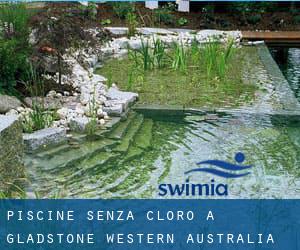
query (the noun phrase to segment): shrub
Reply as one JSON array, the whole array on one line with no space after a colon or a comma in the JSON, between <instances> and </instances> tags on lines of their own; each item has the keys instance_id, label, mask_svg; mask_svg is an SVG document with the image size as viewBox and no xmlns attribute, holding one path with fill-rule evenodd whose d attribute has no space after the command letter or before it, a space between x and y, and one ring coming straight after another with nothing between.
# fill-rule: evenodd
<instances>
[{"instance_id":1,"label":"shrub","mask_svg":"<svg viewBox=\"0 0 300 250\"><path fill-rule=\"evenodd\" d=\"M23 77L28 65L27 60L29 56L30 52L30 48L28 40L29 38L29 28L28 24L30 13L26 8L24 4L20 3L10 3L8 4L4 4L0 6L0 62L1 60L0 69L0 91L8 93L15 93L15 87L18 80Z\"/></svg>"},{"instance_id":2,"label":"shrub","mask_svg":"<svg viewBox=\"0 0 300 250\"><path fill-rule=\"evenodd\" d=\"M183 26L187 24L188 22L189 21L185 18L182 17L178 19L177 24L181 26Z\"/></svg>"},{"instance_id":3,"label":"shrub","mask_svg":"<svg viewBox=\"0 0 300 250\"><path fill-rule=\"evenodd\" d=\"M300 15L297 15L293 17L293 19L296 24L300 24Z\"/></svg>"},{"instance_id":4,"label":"shrub","mask_svg":"<svg viewBox=\"0 0 300 250\"><path fill-rule=\"evenodd\" d=\"M172 13L174 10L174 5L170 3L170 4L167 5L162 7L163 8L156 9L154 10L154 14L155 22L160 25L162 24L169 25L174 23L175 18L173 14Z\"/></svg>"},{"instance_id":5,"label":"shrub","mask_svg":"<svg viewBox=\"0 0 300 250\"><path fill-rule=\"evenodd\" d=\"M248 23L252 24L256 24L260 22L262 18L261 14L254 14L247 17L247 19Z\"/></svg>"},{"instance_id":6,"label":"shrub","mask_svg":"<svg viewBox=\"0 0 300 250\"><path fill-rule=\"evenodd\" d=\"M131 13L135 12L135 7L133 3L127 2L113 2L112 4L114 12L115 12L117 16L121 19L125 19L129 13Z\"/></svg>"}]
</instances>

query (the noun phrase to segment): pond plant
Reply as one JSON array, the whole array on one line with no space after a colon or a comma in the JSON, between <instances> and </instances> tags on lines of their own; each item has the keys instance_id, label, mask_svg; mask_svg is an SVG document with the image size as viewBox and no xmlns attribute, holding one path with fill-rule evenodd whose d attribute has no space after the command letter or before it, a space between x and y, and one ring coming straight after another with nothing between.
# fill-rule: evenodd
<instances>
[{"instance_id":1,"label":"pond plant","mask_svg":"<svg viewBox=\"0 0 300 250\"><path fill-rule=\"evenodd\" d=\"M141 39L141 45L140 49L134 49L128 48L128 56L122 59L116 59L108 60L98 72L102 75L109 76L111 82L115 83L125 90L129 90L139 92L141 103L176 104L180 104L192 106L196 106L211 105L216 106L221 105L224 101L234 105L238 103L240 97L250 100L254 97L256 85L244 84L242 78L242 69L235 66L242 58L246 49L241 50L234 47L234 42L231 38L224 44L219 41L215 38L210 40L204 44L200 44L194 39L189 47L180 42L179 43L167 44L158 38L146 39ZM170 92L170 88L175 90ZM245 96L240 94L245 92Z\"/></svg>"},{"instance_id":2,"label":"pond plant","mask_svg":"<svg viewBox=\"0 0 300 250\"><path fill-rule=\"evenodd\" d=\"M46 110L44 103L44 84L37 71L31 63L27 73L27 81L23 82L26 88L30 93L32 97L32 110L22 116L22 121L23 131L26 133L31 133L35 131L49 127L52 125L55 119L55 111Z\"/></svg>"}]
</instances>

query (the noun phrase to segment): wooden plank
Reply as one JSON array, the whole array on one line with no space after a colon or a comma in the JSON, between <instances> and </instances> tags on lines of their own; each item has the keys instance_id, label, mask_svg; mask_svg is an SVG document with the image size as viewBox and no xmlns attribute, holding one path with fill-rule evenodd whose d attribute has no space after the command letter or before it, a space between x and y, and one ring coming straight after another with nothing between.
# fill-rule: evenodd
<instances>
[{"instance_id":1,"label":"wooden plank","mask_svg":"<svg viewBox=\"0 0 300 250\"><path fill-rule=\"evenodd\" d=\"M265 42L274 43L300 43L300 31L251 31L242 31L242 38L245 40L264 40Z\"/></svg>"}]
</instances>

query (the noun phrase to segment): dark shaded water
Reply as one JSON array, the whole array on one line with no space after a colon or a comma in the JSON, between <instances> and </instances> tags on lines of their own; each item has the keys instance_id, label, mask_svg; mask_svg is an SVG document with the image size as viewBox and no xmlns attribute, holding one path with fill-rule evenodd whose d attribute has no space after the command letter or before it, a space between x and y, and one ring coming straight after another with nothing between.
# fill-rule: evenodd
<instances>
[{"instance_id":1,"label":"dark shaded water","mask_svg":"<svg viewBox=\"0 0 300 250\"><path fill-rule=\"evenodd\" d=\"M286 78L295 94L295 95L300 102L300 48L277 47L270 47L270 51L273 57L279 66L282 72Z\"/></svg>"}]
</instances>

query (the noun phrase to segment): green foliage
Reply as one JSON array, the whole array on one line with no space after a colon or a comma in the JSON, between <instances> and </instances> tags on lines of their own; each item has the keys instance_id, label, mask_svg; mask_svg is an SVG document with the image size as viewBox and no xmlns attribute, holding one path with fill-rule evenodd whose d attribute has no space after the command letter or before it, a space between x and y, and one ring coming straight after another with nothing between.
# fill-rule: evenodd
<instances>
[{"instance_id":1,"label":"green foliage","mask_svg":"<svg viewBox=\"0 0 300 250\"><path fill-rule=\"evenodd\" d=\"M252 24L256 24L260 22L262 19L262 18L261 14L251 14L251 15L247 17L247 19L248 23Z\"/></svg>"},{"instance_id":2,"label":"green foliage","mask_svg":"<svg viewBox=\"0 0 300 250\"><path fill-rule=\"evenodd\" d=\"M32 111L24 115L22 120L23 130L26 133L31 133L38 130L46 128L51 126L56 118L56 112L50 111L45 110L44 102L44 98L38 99L33 98L32 102ZM42 81L39 75L34 67L30 63L29 69L27 72L26 81L23 82L30 93L32 97L36 97L44 94L44 86Z\"/></svg>"},{"instance_id":3,"label":"green foliage","mask_svg":"<svg viewBox=\"0 0 300 250\"><path fill-rule=\"evenodd\" d=\"M25 4L19 3L8 3L0 6L0 76L0 92L9 93L15 93L14 87L16 86L17 82L20 78L23 78L28 66L28 59L30 52L30 48L28 40L29 36L29 28L28 23L30 16L30 12L26 9Z\"/></svg>"},{"instance_id":4,"label":"green foliage","mask_svg":"<svg viewBox=\"0 0 300 250\"><path fill-rule=\"evenodd\" d=\"M101 20L101 25L108 25L112 23L111 19L103 19L105 20Z\"/></svg>"},{"instance_id":5,"label":"green foliage","mask_svg":"<svg viewBox=\"0 0 300 250\"><path fill-rule=\"evenodd\" d=\"M175 43L173 48L172 67L175 70L180 70L180 71L185 73L187 70L188 53L183 44L181 43L182 44Z\"/></svg>"},{"instance_id":6,"label":"green foliage","mask_svg":"<svg viewBox=\"0 0 300 250\"><path fill-rule=\"evenodd\" d=\"M115 12L117 16L121 19L125 19L129 13L134 13L135 11L135 7L133 3L127 2L113 2L112 4L114 12Z\"/></svg>"},{"instance_id":7,"label":"green foliage","mask_svg":"<svg viewBox=\"0 0 300 250\"><path fill-rule=\"evenodd\" d=\"M204 48L203 54L204 60L206 66L206 70L207 78L210 79L213 77L217 77L221 79L224 79L228 64L233 52L233 47L234 41L230 39L229 43L225 47L221 45L218 41L211 41L206 44Z\"/></svg>"},{"instance_id":8,"label":"green foliage","mask_svg":"<svg viewBox=\"0 0 300 250\"><path fill-rule=\"evenodd\" d=\"M178 19L177 22L178 25L183 26L187 24L188 22L188 20L186 18L182 17Z\"/></svg>"},{"instance_id":9,"label":"green foliage","mask_svg":"<svg viewBox=\"0 0 300 250\"><path fill-rule=\"evenodd\" d=\"M175 5L171 3L168 3L168 5L166 5L161 8L155 9L154 12L154 21L159 25L163 24L168 25L173 24L175 19L174 15L171 13L174 11Z\"/></svg>"},{"instance_id":10,"label":"green foliage","mask_svg":"<svg viewBox=\"0 0 300 250\"><path fill-rule=\"evenodd\" d=\"M132 13L128 13L126 16L126 21L128 29L128 36L130 37L135 35L136 34L136 30L138 23L136 14Z\"/></svg>"},{"instance_id":11,"label":"green foliage","mask_svg":"<svg viewBox=\"0 0 300 250\"><path fill-rule=\"evenodd\" d=\"M297 15L293 17L293 19L296 24L300 24L300 15Z\"/></svg>"},{"instance_id":12,"label":"green foliage","mask_svg":"<svg viewBox=\"0 0 300 250\"><path fill-rule=\"evenodd\" d=\"M153 51L153 62L159 69L164 67L165 66L166 50L166 45L159 39L153 39L154 48Z\"/></svg>"},{"instance_id":13,"label":"green foliage","mask_svg":"<svg viewBox=\"0 0 300 250\"><path fill-rule=\"evenodd\" d=\"M89 105L89 116L92 118L86 126L85 131L86 132L88 136L93 136L96 132L98 127L97 118L98 106L96 100L96 91L94 86L94 90L92 96L92 100L90 100Z\"/></svg>"},{"instance_id":14,"label":"green foliage","mask_svg":"<svg viewBox=\"0 0 300 250\"><path fill-rule=\"evenodd\" d=\"M165 44L159 39L155 39L157 40L153 40L153 44L154 48L152 49L148 40L145 42L143 39L141 42L141 48L137 50L129 49L129 53L128 55L130 59L134 62L136 70L142 67L142 71L147 71L156 68L162 68L165 66L167 57L166 49L167 49Z\"/></svg>"}]
</instances>

